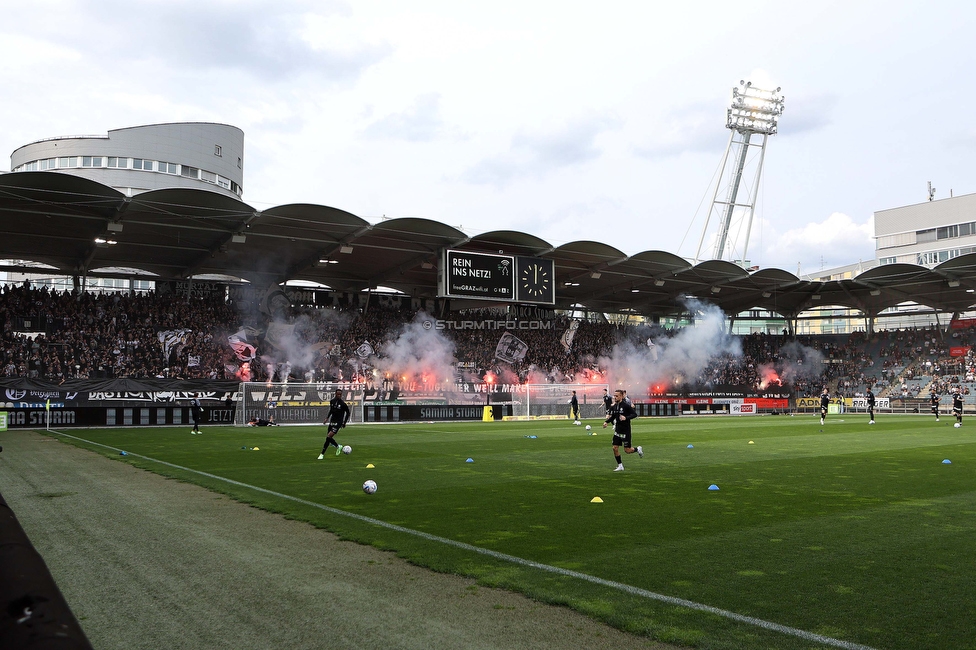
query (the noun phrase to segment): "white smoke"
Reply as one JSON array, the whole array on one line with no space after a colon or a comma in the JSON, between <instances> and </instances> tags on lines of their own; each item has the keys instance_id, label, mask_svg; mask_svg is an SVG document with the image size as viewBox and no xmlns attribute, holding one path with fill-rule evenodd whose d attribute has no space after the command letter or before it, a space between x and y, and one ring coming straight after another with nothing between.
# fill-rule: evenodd
<instances>
[{"instance_id":1,"label":"white smoke","mask_svg":"<svg viewBox=\"0 0 976 650\"><path fill-rule=\"evenodd\" d=\"M305 315L298 316L292 322L274 321L268 324L265 336L265 354L261 357L269 380L275 379L286 382L290 373L295 368L303 377L308 370L322 365L331 347L331 339L336 338L352 325L352 317L346 313L330 309L322 309L311 316Z\"/></svg>"},{"instance_id":2,"label":"white smoke","mask_svg":"<svg viewBox=\"0 0 976 650\"><path fill-rule=\"evenodd\" d=\"M794 384L798 381L818 379L821 375L823 370L823 354L819 351L795 341L791 341L778 350L778 359L771 363L764 364L759 367L760 387L764 389L768 386L774 384Z\"/></svg>"},{"instance_id":3,"label":"white smoke","mask_svg":"<svg viewBox=\"0 0 976 650\"><path fill-rule=\"evenodd\" d=\"M380 345L379 352L371 358L372 365L385 376L389 376L412 390L416 389L423 384L429 386L438 384L453 383L455 371L455 344L442 333L431 326L435 319L420 311L411 323L404 325L394 339L389 340Z\"/></svg>"},{"instance_id":4,"label":"white smoke","mask_svg":"<svg viewBox=\"0 0 976 650\"><path fill-rule=\"evenodd\" d=\"M712 381L712 377L703 376L710 363L726 357L737 362L742 355L741 342L727 333L725 314L716 306L689 299L684 305L695 320L694 325L682 328L671 337L656 332L649 339L645 333L635 332L634 339L623 339L615 345L610 355L599 359L599 366L605 370L612 387L625 389L633 396L642 397L650 391Z\"/></svg>"}]
</instances>

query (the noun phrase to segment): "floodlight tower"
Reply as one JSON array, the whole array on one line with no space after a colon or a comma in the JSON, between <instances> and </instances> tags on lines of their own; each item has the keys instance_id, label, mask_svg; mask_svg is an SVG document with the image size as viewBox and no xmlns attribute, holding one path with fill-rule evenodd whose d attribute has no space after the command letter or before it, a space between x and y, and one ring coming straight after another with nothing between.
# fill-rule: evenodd
<instances>
[{"instance_id":1,"label":"floodlight tower","mask_svg":"<svg viewBox=\"0 0 976 650\"><path fill-rule=\"evenodd\" d=\"M733 88L731 105L727 112L727 128L731 130L729 142L723 159L710 210L703 229L696 254L696 261L701 259L702 246L713 215L722 215L711 259L722 259L727 254L730 261L745 265L747 261L747 251L766 146L769 136L777 134L779 117L783 114L785 98L780 94L781 88L765 90L754 87L751 81L740 81L739 87ZM734 244L738 237L730 234L734 214L745 221L745 238L740 257L734 251ZM744 179L750 152L758 160L748 171L753 175L751 179ZM751 186L747 185L747 196L739 201L739 190L744 180L751 180ZM719 200L719 191L723 186L727 188L725 198ZM730 156L735 158L735 167L727 170ZM741 219L739 223L740 230L744 225Z\"/></svg>"}]
</instances>

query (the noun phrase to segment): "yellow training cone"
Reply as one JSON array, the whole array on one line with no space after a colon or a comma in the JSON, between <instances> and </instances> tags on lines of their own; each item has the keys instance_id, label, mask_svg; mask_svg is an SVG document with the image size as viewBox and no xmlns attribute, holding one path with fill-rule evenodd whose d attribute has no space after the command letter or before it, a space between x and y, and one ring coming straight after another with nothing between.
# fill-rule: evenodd
<instances>
[{"instance_id":1,"label":"yellow training cone","mask_svg":"<svg viewBox=\"0 0 976 650\"><path fill-rule=\"evenodd\" d=\"M251 449L254 450L256 451L260 449L258 447L254 447L254 448Z\"/></svg>"},{"instance_id":2,"label":"yellow training cone","mask_svg":"<svg viewBox=\"0 0 976 650\"><path fill-rule=\"evenodd\" d=\"M374 468L374 465L373 464L369 464L365 467L368 468Z\"/></svg>"},{"instance_id":3,"label":"yellow training cone","mask_svg":"<svg viewBox=\"0 0 976 650\"><path fill-rule=\"evenodd\" d=\"M755 444L753 440L752 442L751 440L747 443L750 444Z\"/></svg>"},{"instance_id":4,"label":"yellow training cone","mask_svg":"<svg viewBox=\"0 0 976 650\"><path fill-rule=\"evenodd\" d=\"M591 503L603 503L603 499L598 496L597 496L592 499L591 498Z\"/></svg>"}]
</instances>

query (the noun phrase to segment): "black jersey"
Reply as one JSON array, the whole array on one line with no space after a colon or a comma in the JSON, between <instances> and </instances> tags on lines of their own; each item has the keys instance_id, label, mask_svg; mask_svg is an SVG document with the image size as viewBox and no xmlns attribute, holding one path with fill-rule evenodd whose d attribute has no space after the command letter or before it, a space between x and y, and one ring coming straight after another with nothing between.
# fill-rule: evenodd
<instances>
[{"instance_id":1,"label":"black jersey","mask_svg":"<svg viewBox=\"0 0 976 650\"><path fill-rule=\"evenodd\" d=\"M939 407L940 401L940 397L934 392L930 394L930 404L934 412Z\"/></svg>"},{"instance_id":2,"label":"black jersey","mask_svg":"<svg viewBox=\"0 0 976 650\"><path fill-rule=\"evenodd\" d=\"M614 434L620 437L624 437L631 434L631 420L637 417L637 413L632 404L625 399L615 403L611 407L606 422L612 424L614 428Z\"/></svg>"},{"instance_id":3,"label":"black jersey","mask_svg":"<svg viewBox=\"0 0 976 650\"><path fill-rule=\"evenodd\" d=\"M962 413L963 408L963 402L964 402L962 394L958 393L953 393L953 403L952 408L954 412Z\"/></svg>"},{"instance_id":4,"label":"black jersey","mask_svg":"<svg viewBox=\"0 0 976 650\"><path fill-rule=\"evenodd\" d=\"M827 410L830 402L829 394L822 394L820 400L820 406L822 410Z\"/></svg>"},{"instance_id":5,"label":"black jersey","mask_svg":"<svg viewBox=\"0 0 976 650\"><path fill-rule=\"evenodd\" d=\"M867 404L868 408L873 409L875 405L875 397L873 393L869 389L866 396Z\"/></svg>"},{"instance_id":6,"label":"black jersey","mask_svg":"<svg viewBox=\"0 0 976 650\"><path fill-rule=\"evenodd\" d=\"M348 406L341 397L337 395L329 402L330 410L327 418L329 423L341 427L345 426L350 416L350 410Z\"/></svg>"}]
</instances>

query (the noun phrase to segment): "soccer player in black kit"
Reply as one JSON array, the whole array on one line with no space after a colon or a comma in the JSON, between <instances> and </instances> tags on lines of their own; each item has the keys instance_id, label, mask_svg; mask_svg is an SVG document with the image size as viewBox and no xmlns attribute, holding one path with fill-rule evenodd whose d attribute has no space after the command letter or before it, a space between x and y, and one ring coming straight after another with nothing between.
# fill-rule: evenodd
<instances>
[{"instance_id":1,"label":"soccer player in black kit","mask_svg":"<svg viewBox=\"0 0 976 650\"><path fill-rule=\"evenodd\" d=\"M867 406L869 417L869 424L874 424L874 419L875 397L871 389L867 388L866 397Z\"/></svg>"},{"instance_id":2,"label":"soccer player in black kit","mask_svg":"<svg viewBox=\"0 0 976 650\"><path fill-rule=\"evenodd\" d=\"M574 424L580 424L579 411L579 405L577 396L576 391L572 391L572 396L570 401L572 413L574 420Z\"/></svg>"},{"instance_id":3,"label":"soccer player in black kit","mask_svg":"<svg viewBox=\"0 0 976 650\"><path fill-rule=\"evenodd\" d=\"M826 416L828 412L828 408L830 401L828 390L825 386L822 392L820 399L820 405L821 415L820 424L823 425L825 421Z\"/></svg>"},{"instance_id":4,"label":"soccer player in black kit","mask_svg":"<svg viewBox=\"0 0 976 650\"><path fill-rule=\"evenodd\" d=\"M199 393L195 393L190 406L192 421L193 419L193 429L191 430L191 434L200 434L202 433L199 428L199 424L202 414L202 407Z\"/></svg>"},{"instance_id":5,"label":"soccer player in black kit","mask_svg":"<svg viewBox=\"0 0 976 650\"><path fill-rule=\"evenodd\" d=\"M612 447L617 466L614 471L624 471L618 447L623 446L626 453L636 453L643 459L643 451L641 446L633 447L631 437L631 420L637 417L636 411L629 400L625 399L625 392L619 389L615 391L609 415L603 425L605 429L608 423L613 423L613 432Z\"/></svg>"},{"instance_id":6,"label":"soccer player in black kit","mask_svg":"<svg viewBox=\"0 0 976 650\"><path fill-rule=\"evenodd\" d=\"M608 389L604 389L603 401L605 409L605 415L609 417L610 410L613 404L613 398L608 394Z\"/></svg>"},{"instance_id":7,"label":"soccer player in black kit","mask_svg":"<svg viewBox=\"0 0 976 650\"><path fill-rule=\"evenodd\" d=\"M939 420L939 408L940 398L935 391L934 387L930 393L930 397L931 411L935 416L937 423Z\"/></svg>"},{"instance_id":8,"label":"soccer player in black kit","mask_svg":"<svg viewBox=\"0 0 976 650\"><path fill-rule=\"evenodd\" d=\"M952 407L952 412L956 419L957 426L961 426L963 410L963 396L960 389L956 388L952 395L953 402Z\"/></svg>"},{"instance_id":9,"label":"soccer player in black kit","mask_svg":"<svg viewBox=\"0 0 976 650\"><path fill-rule=\"evenodd\" d=\"M342 447L335 441L334 437L340 428L344 428L350 416L350 409L341 397L341 390L337 389L333 398L330 402L330 410L326 422L328 425L327 437L318 459L322 460L330 445L336 445L336 455L338 456L341 452Z\"/></svg>"}]
</instances>

